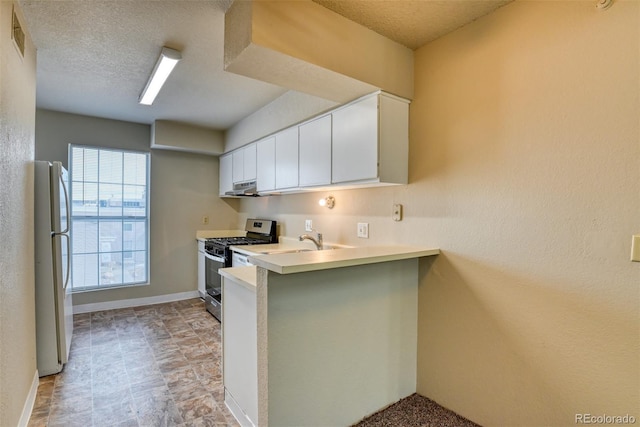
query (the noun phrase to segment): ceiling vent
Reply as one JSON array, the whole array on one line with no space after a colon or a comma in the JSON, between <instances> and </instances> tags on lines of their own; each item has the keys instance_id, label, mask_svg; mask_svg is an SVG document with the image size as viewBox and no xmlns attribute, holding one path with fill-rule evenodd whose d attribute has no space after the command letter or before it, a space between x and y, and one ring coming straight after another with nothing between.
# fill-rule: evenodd
<instances>
[{"instance_id":1,"label":"ceiling vent","mask_svg":"<svg viewBox=\"0 0 640 427\"><path fill-rule=\"evenodd\" d=\"M25 39L25 35L14 9L12 16L12 38L18 51L22 57L24 57Z\"/></svg>"}]
</instances>

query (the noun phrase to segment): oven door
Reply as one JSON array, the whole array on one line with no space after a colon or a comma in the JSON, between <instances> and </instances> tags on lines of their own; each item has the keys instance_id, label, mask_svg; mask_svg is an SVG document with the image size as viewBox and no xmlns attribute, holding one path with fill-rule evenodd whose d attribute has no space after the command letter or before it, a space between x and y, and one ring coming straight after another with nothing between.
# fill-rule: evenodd
<instances>
[{"instance_id":1,"label":"oven door","mask_svg":"<svg viewBox=\"0 0 640 427\"><path fill-rule=\"evenodd\" d=\"M217 270L226 266L223 258L217 257L205 252L205 295L204 297L206 309L215 317L220 321L222 321L222 314L221 305L222 301L221 288L221 277Z\"/></svg>"}]
</instances>

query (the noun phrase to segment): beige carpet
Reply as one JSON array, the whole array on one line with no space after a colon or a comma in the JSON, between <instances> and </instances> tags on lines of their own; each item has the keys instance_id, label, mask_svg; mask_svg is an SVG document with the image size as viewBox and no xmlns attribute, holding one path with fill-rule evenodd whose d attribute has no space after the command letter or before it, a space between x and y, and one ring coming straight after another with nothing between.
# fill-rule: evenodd
<instances>
[{"instance_id":1,"label":"beige carpet","mask_svg":"<svg viewBox=\"0 0 640 427\"><path fill-rule=\"evenodd\" d=\"M355 425L357 427L418 427L478 427L478 425L441 406L429 399L416 394L414 394L364 419Z\"/></svg>"}]
</instances>

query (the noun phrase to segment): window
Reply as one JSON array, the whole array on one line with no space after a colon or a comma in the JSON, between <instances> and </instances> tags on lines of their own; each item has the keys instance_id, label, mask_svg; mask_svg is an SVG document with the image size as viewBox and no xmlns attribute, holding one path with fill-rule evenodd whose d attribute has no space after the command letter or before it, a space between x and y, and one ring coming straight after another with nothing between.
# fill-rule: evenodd
<instances>
[{"instance_id":1,"label":"window","mask_svg":"<svg viewBox=\"0 0 640 427\"><path fill-rule=\"evenodd\" d=\"M73 291L81 291L139 284L148 282L149 270L148 254L149 230L148 196L149 192L149 155L146 153L71 145L70 149L72 265L71 287Z\"/></svg>"}]
</instances>

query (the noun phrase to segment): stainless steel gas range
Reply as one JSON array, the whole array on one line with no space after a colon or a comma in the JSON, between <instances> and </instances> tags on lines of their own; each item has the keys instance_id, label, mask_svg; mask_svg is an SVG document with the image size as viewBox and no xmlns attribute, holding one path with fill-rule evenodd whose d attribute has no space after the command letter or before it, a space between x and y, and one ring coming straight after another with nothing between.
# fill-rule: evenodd
<instances>
[{"instance_id":1,"label":"stainless steel gas range","mask_svg":"<svg viewBox=\"0 0 640 427\"><path fill-rule=\"evenodd\" d=\"M222 322L222 298L221 277L218 271L219 268L230 267L232 262L231 246L275 243L277 239L276 229L277 225L276 221L271 220L253 219L247 219L245 226L246 235L239 237L230 237L210 238L205 241L205 272L206 292L204 297L206 309L217 319Z\"/></svg>"}]
</instances>

